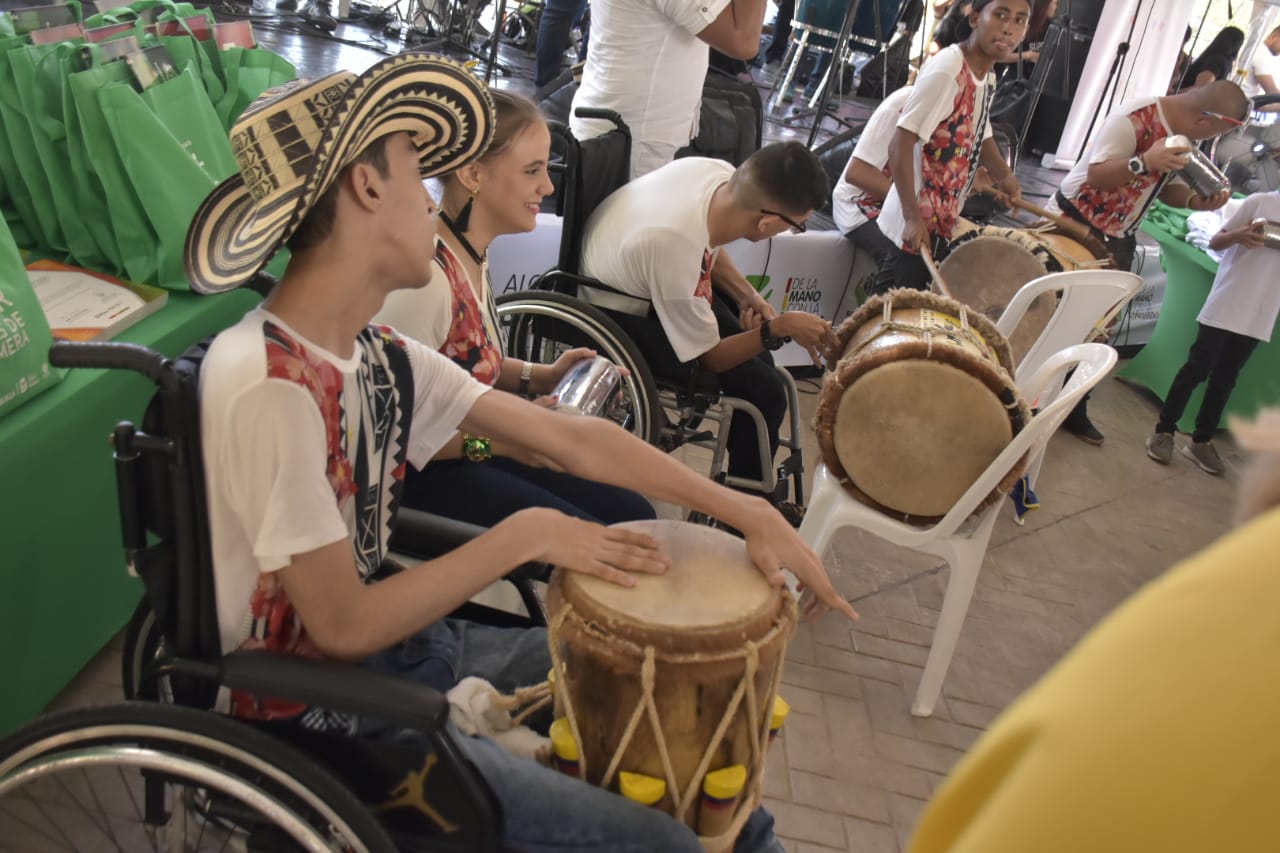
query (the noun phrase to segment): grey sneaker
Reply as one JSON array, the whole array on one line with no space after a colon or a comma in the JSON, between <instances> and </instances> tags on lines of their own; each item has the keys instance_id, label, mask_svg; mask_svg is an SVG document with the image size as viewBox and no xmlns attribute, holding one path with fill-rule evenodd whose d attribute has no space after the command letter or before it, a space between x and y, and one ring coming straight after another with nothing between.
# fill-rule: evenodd
<instances>
[{"instance_id":1,"label":"grey sneaker","mask_svg":"<svg viewBox=\"0 0 1280 853\"><path fill-rule=\"evenodd\" d=\"M1174 436L1170 433L1156 432L1149 436L1146 442L1146 452L1150 458L1161 464L1168 465L1171 461L1174 448Z\"/></svg>"},{"instance_id":2,"label":"grey sneaker","mask_svg":"<svg viewBox=\"0 0 1280 853\"><path fill-rule=\"evenodd\" d=\"M1224 470L1224 465L1215 447L1211 441L1205 442L1193 442L1182 448L1183 454L1193 460L1204 471L1212 475L1221 475Z\"/></svg>"}]
</instances>

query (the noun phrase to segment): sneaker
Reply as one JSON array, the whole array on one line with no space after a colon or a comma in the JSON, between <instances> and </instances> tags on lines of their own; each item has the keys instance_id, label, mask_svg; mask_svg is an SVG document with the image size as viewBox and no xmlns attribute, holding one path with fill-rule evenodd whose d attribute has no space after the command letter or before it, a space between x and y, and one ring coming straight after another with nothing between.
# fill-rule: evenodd
<instances>
[{"instance_id":1,"label":"sneaker","mask_svg":"<svg viewBox=\"0 0 1280 853\"><path fill-rule=\"evenodd\" d=\"M1198 442L1194 441L1182 448L1182 453L1195 462L1205 472L1215 476L1223 474L1224 465L1212 441Z\"/></svg>"},{"instance_id":2,"label":"sneaker","mask_svg":"<svg viewBox=\"0 0 1280 853\"><path fill-rule=\"evenodd\" d=\"M328 32L336 31L337 22L330 12L328 0L312 0L300 13L302 20L318 28Z\"/></svg>"},{"instance_id":3,"label":"sneaker","mask_svg":"<svg viewBox=\"0 0 1280 853\"><path fill-rule=\"evenodd\" d=\"M1174 437L1172 433L1156 432L1149 436L1146 442L1146 452L1149 457L1160 464L1168 465L1171 461L1174 448Z\"/></svg>"},{"instance_id":4,"label":"sneaker","mask_svg":"<svg viewBox=\"0 0 1280 853\"><path fill-rule=\"evenodd\" d=\"M1074 416L1064 422L1064 427L1069 433L1094 446L1100 446L1104 440L1104 436L1093 424L1087 416Z\"/></svg>"}]
</instances>

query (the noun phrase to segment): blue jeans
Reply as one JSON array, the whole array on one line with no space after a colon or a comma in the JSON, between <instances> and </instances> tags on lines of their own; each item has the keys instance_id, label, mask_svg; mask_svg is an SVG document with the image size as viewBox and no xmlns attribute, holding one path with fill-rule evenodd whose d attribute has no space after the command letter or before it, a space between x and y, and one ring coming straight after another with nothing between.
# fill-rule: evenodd
<instances>
[{"instance_id":1,"label":"blue jeans","mask_svg":"<svg viewBox=\"0 0 1280 853\"><path fill-rule=\"evenodd\" d=\"M405 481L401 505L489 528L515 512L530 507L546 507L558 510L570 516L607 525L623 521L652 519L657 516L651 504L638 493L619 487L583 479L569 474L525 465L507 457L493 457L490 461L480 463L463 460L432 461L419 471L410 466Z\"/></svg>"},{"instance_id":2,"label":"blue jeans","mask_svg":"<svg viewBox=\"0 0 1280 853\"><path fill-rule=\"evenodd\" d=\"M460 749L483 776L501 806L503 845L516 853L646 853L653 851L700 853L702 848L691 829L665 814L503 750L489 739L462 735L456 729L452 731ZM544 681L551 665L545 629L498 628L445 618L400 645L367 659L364 665L375 670L417 680L444 692L464 677L475 675L486 679L503 692ZM773 830L773 818L762 808L751 815L735 845L735 853L783 853ZM425 741L420 733L406 730L391 731L376 721L361 721L360 734L408 744Z\"/></svg>"},{"instance_id":3,"label":"blue jeans","mask_svg":"<svg viewBox=\"0 0 1280 853\"><path fill-rule=\"evenodd\" d=\"M536 54L535 87L540 90L560 74L564 52L569 45L571 29L582 17L586 9L588 0L545 0L538 26ZM579 61L585 60L587 40L584 33L583 44L578 57Z\"/></svg>"}]
</instances>

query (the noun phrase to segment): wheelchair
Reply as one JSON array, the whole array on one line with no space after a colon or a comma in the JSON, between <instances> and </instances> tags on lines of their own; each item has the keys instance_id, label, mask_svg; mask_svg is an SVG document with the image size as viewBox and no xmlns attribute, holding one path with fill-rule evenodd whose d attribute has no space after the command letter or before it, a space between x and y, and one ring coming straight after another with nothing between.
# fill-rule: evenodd
<instances>
[{"instance_id":1,"label":"wheelchair","mask_svg":"<svg viewBox=\"0 0 1280 853\"><path fill-rule=\"evenodd\" d=\"M46 850L441 851L499 850L500 806L447 729L449 702L435 689L348 664L252 651L222 653L217 619L199 429L198 372L205 345L198 345L174 361L136 344L56 344L49 355L55 366L133 370L158 386L139 429L127 421L116 426L112 438L127 568L144 582L145 596L129 626L124 659L126 693L137 701L48 715L0 740L0 849L35 853ZM423 734L423 749L316 730L287 722L232 719L214 711L220 690L234 689L330 715L371 718ZM422 560L444 552L477 535L477 527L401 509L390 550ZM528 565L508 578L519 587L528 615L518 615L468 603L453 616L500 625L545 624L545 616L528 579L545 567Z\"/></svg>"},{"instance_id":2,"label":"wheelchair","mask_svg":"<svg viewBox=\"0 0 1280 853\"><path fill-rule=\"evenodd\" d=\"M623 381L624 406L619 407L619 423L634 434L668 452L687 445L711 451L710 477L726 485L758 491L779 500L803 501L802 431L796 385L789 372L777 367L784 382L788 411L779 448L784 458L775 467L761 411L749 401L721 394L715 376L694 364L685 365L679 375L660 375L618 319L644 317L652 310L651 302L622 292L579 272L586 222L599 203L630 179L630 131L616 111L579 107L578 117L611 121L613 128L601 136L578 141L565 124L549 121L553 142L553 209L564 222L556 267L540 276L529 290L505 294L495 301L508 354L539 363L550 363L561 353L573 347L590 347L631 372ZM727 443L730 420L740 410L756 423L763 479L758 481L727 476Z\"/></svg>"}]
</instances>

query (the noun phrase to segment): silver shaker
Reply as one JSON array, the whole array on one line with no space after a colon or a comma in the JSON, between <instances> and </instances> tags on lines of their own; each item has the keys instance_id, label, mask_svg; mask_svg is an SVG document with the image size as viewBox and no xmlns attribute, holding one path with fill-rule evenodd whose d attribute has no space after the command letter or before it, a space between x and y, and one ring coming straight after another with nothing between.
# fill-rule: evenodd
<instances>
[{"instance_id":1,"label":"silver shaker","mask_svg":"<svg viewBox=\"0 0 1280 853\"><path fill-rule=\"evenodd\" d=\"M559 397L555 409L562 411L571 411L591 416L611 417L623 404L622 377L617 367L606 358L598 356L591 359L583 359L573 365L553 390L552 394Z\"/></svg>"},{"instance_id":2,"label":"silver shaker","mask_svg":"<svg viewBox=\"0 0 1280 853\"><path fill-rule=\"evenodd\" d=\"M1169 147L1187 147L1191 149L1187 156L1189 160L1187 166L1177 172L1193 191L1204 197L1210 197L1224 190L1230 190L1231 186L1230 181L1216 164L1203 152L1194 146L1187 137L1180 135L1173 135L1164 140Z\"/></svg>"},{"instance_id":3,"label":"silver shaker","mask_svg":"<svg viewBox=\"0 0 1280 853\"><path fill-rule=\"evenodd\" d=\"M1260 218L1254 220L1252 225L1256 227L1260 226L1263 234L1265 247L1273 249L1280 249L1280 223Z\"/></svg>"}]
</instances>

